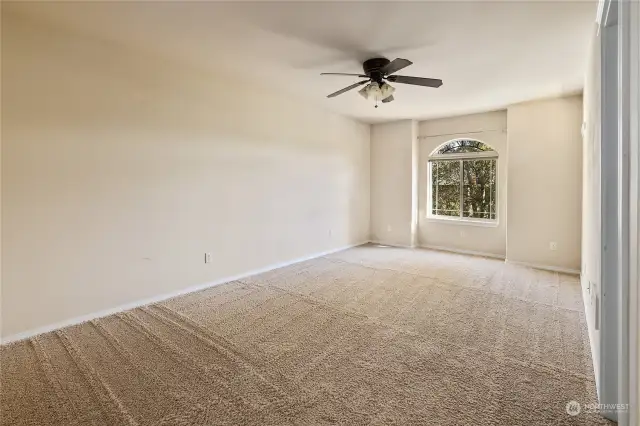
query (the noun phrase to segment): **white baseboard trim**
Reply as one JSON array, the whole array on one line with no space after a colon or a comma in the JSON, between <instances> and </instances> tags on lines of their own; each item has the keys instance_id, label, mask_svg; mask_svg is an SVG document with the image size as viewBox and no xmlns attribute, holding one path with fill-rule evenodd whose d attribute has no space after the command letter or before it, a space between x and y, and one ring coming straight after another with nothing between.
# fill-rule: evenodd
<instances>
[{"instance_id":1,"label":"white baseboard trim","mask_svg":"<svg viewBox=\"0 0 640 426\"><path fill-rule=\"evenodd\" d=\"M168 293L121 305L108 309L69 319L63 321L29 330L2 338L0 344L3 345L30 338L34 336L103 317L144 306L160 302L190 293L200 291L212 287L266 272L276 269L327 255L368 243L368 241L364 241L298 258L280 263L267 266L263 268L253 270L233 276L223 278L213 281Z\"/></svg>"},{"instance_id":2,"label":"white baseboard trim","mask_svg":"<svg viewBox=\"0 0 640 426\"><path fill-rule=\"evenodd\" d=\"M505 263L527 267L537 269L545 270L553 272L557 272L569 274L580 275L580 270L555 266L530 263L517 261L505 260Z\"/></svg>"},{"instance_id":3,"label":"white baseboard trim","mask_svg":"<svg viewBox=\"0 0 640 426\"><path fill-rule=\"evenodd\" d=\"M588 336L592 357L592 365L594 373L597 401L600 402L600 382L599 365L596 365L596 357L592 354L596 354L595 337L595 333L596 331L593 323L594 319L590 313L590 294L585 291L585 282L589 280L581 273L580 278L581 292L584 310L584 320L587 324Z\"/></svg>"},{"instance_id":4,"label":"white baseboard trim","mask_svg":"<svg viewBox=\"0 0 640 426\"><path fill-rule=\"evenodd\" d=\"M426 245L420 245L419 247L421 248L433 250L443 251L455 253L462 254L477 256L492 258L503 260L505 259L505 256L503 255L492 253L467 250L453 248L440 246Z\"/></svg>"}]
</instances>

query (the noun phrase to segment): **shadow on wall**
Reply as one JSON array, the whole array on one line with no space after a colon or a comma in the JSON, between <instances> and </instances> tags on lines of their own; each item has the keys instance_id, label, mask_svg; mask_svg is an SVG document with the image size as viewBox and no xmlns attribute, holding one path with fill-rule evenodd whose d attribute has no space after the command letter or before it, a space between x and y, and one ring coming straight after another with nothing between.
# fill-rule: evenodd
<instances>
[{"instance_id":1,"label":"shadow on wall","mask_svg":"<svg viewBox=\"0 0 640 426\"><path fill-rule=\"evenodd\" d=\"M3 87L3 231L2 336L6 336L43 327L153 297L367 240L369 231L369 126L302 104L251 83L227 85L224 78L153 54L57 27L14 13L3 3L2 23ZM205 252L212 253L212 263L205 264L202 259Z\"/></svg>"}]
</instances>

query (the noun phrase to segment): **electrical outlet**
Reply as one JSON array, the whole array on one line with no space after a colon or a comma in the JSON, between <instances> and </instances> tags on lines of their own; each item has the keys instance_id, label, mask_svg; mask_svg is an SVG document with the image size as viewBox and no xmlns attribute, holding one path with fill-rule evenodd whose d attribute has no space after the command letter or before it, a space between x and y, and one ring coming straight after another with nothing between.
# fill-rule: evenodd
<instances>
[{"instance_id":1,"label":"electrical outlet","mask_svg":"<svg viewBox=\"0 0 640 426\"><path fill-rule=\"evenodd\" d=\"M211 263L211 253L205 253L205 263Z\"/></svg>"},{"instance_id":2,"label":"electrical outlet","mask_svg":"<svg viewBox=\"0 0 640 426\"><path fill-rule=\"evenodd\" d=\"M552 251L556 251L557 249L557 242L550 242L549 245L549 249Z\"/></svg>"},{"instance_id":3,"label":"electrical outlet","mask_svg":"<svg viewBox=\"0 0 640 426\"><path fill-rule=\"evenodd\" d=\"M392 229L391 225L388 225L387 228L387 232L391 232L392 230Z\"/></svg>"}]
</instances>

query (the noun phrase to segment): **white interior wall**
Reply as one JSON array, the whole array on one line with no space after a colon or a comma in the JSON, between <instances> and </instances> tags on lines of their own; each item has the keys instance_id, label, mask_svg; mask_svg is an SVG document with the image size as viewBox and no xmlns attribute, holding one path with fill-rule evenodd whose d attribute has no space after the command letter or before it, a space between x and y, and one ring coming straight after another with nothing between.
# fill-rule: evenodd
<instances>
[{"instance_id":1,"label":"white interior wall","mask_svg":"<svg viewBox=\"0 0 640 426\"><path fill-rule=\"evenodd\" d=\"M504 257L506 253L506 235L507 223L506 218L507 158L506 111L491 112L420 122L419 129L418 191L419 195L418 208L418 237L420 246L452 249L500 257ZM477 139L493 147L498 153L498 221L496 226L481 226L477 224L470 225L459 222L445 221L427 218L428 164L428 157L439 146L453 139L459 138Z\"/></svg>"},{"instance_id":2,"label":"white interior wall","mask_svg":"<svg viewBox=\"0 0 640 426\"><path fill-rule=\"evenodd\" d=\"M419 122L417 144L410 120L373 125L371 135L371 207L372 241L388 244L439 248L506 258L510 261L567 271L579 272L581 255L582 151L581 125L582 117L582 97L577 95L509 106L506 110ZM428 218L427 206L428 182L428 156L440 145L457 138L478 139L494 147L498 153L498 222L495 226L446 221ZM412 190L418 201L412 209L410 201ZM557 250L550 250L550 242L556 242ZM411 224L417 222L417 230L412 233ZM418 215L413 223L411 214Z\"/></svg>"},{"instance_id":3,"label":"white interior wall","mask_svg":"<svg viewBox=\"0 0 640 426\"><path fill-rule=\"evenodd\" d=\"M582 153L582 95L522 103L508 107L507 116L509 153L508 168L507 215L507 261L571 270L579 272L581 263ZM551 249L551 242L557 243L557 250Z\"/></svg>"},{"instance_id":4,"label":"white interior wall","mask_svg":"<svg viewBox=\"0 0 640 426\"><path fill-rule=\"evenodd\" d=\"M18 16L3 4L2 25L2 247L2 335L7 337L122 305L364 241L369 239L369 126L292 100L248 82L213 74L124 46L56 28ZM204 264L204 252L212 252L212 263Z\"/></svg>"},{"instance_id":5,"label":"white interior wall","mask_svg":"<svg viewBox=\"0 0 640 426\"><path fill-rule=\"evenodd\" d=\"M583 126L584 130L583 141L583 177L582 210L582 244L581 279L585 309L585 315L588 325L596 382L599 386L600 366L600 332L596 325L596 302L601 299L600 290L601 258L601 190L600 181L601 159L601 122L600 59L600 38L596 27L594 27L590 48L588 66L585 79L585 87L583 97Z\"/></svg>"},{"instance_id":6,"label":"white interior wall","mask_svg":"<svg viewBox=\"0 0 640 426\"><path fill-rule=\"evenodd\" d=\"M505 131L507 127L506 109L467 115L421 121L419 124L419 135L421 138L425 137L448 136L452 139L459 137L460 134L465 135L483 132Z\"/></svg>"},{"instance_id":7,"label":"white interior wall","mask_svg":"<svg viewBox=\"0 0 640 426\"><path fill-rule=\"evenodd\" d=\"M413 183L416 178L414 170L415 159L414 152L416 147L415 138L415 123L411 120L404 120L388 123L371 125L371 240L379 243L402 246L414 246L415 215L414 211L415 201L415 192Z\"/></svg>"},{"instance_id":8,"label":"white interior wall","mask_svg":"<svg viewBox=\"0 0 640 426\"><path fill-rule=\"evenodd\" d=\"M412 214L411 225L411 246L415 247L419 245L418 228L419 188L419 141L418 139L419 129L417 120L412 120L411 127L412 159L412 205L411 210Z\"/></svg>"}]
</instances>

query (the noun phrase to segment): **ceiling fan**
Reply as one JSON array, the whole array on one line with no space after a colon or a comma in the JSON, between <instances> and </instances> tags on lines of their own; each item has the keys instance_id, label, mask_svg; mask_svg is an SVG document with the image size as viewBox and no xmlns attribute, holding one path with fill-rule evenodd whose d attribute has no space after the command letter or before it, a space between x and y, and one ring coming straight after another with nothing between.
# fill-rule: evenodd
<instances>
[{"instance_id":1,"label":"ceiling fan","mask_svg":"<svg viewBox=\"0 0 640 426\"><path fill-rule=\"evenodd\" d=\"M408 59L397 58L391 61L385 58L372 58L363 63L364 74L338 73L321 73L321 75L330 75L353 76L367 79L358 82L328 95L327 97L331 98L366 84L368 84L358 92L365 98L374 100L376 103L375 107L378 107L377 102L380 101L387 103L394 100L393 93L396 90L386 82L390 82L414 85L437 88L443 84L441 79L424 78L419 77L396 75L394 73L412 64Z\"/></svg>"}]
</instances>

